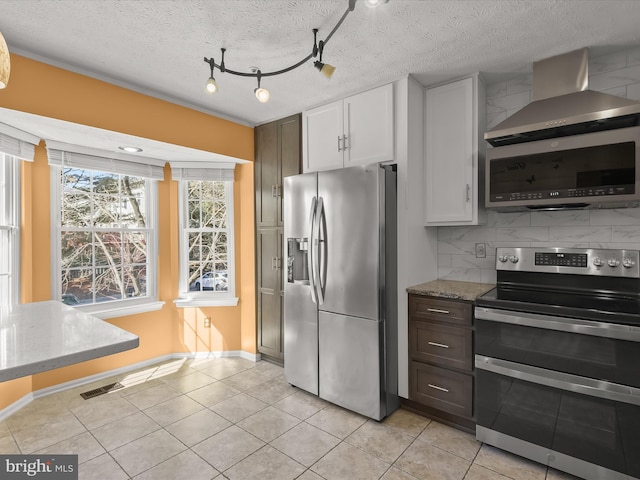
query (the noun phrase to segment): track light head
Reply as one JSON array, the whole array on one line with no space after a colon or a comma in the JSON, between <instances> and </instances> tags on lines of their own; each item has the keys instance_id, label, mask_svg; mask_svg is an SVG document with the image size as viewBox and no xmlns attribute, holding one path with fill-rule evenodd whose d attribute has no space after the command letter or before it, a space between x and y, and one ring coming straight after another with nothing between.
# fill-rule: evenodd
<instances>
[{"instance_id":1,"label":"track light head","mask_svg":"<svg viewBox=\"0 0 640 480\"><path fill-rule=\"evenodd\" d=\"M318 61L317 60L314 64L315 68L319 70L327 79L331 79L336 69L337 68L329 64Z\"/></svg>"},{"instance_id":2,"label":"track light head","mask_svg":"<svg viewBox=\"0 0 640 480\"><path fill-rule=\"evenodd\" d=\"M270 92L266 89L261 87L261 80L262 74L260 70L254 67L253 69L256 76L258 85L256 89L254 89L254 93L256 97L261 103L265 103L269 101L270 96Z\"/></svg>"},{"instance_id":3,"label":"track light head","mask_svg":"<svg viewBox=\"0 0 640 480\"><path fill-rule=\"evenodd\" d=\"M217 93L219 89L216 81L214 77L212 75L207 81L205 85L205 90L207 93L212 95Z\"/></svg>"},{"instance_id":4,"label":"track light head","mask_svg":"<svg viewBox=\"0 0 640 480\"><path fill-rule=\"evenodd\" d=\"M254 91L255 94L257 99L262 103L264 103L268 102L270 97L270 93L267 89L260 87L261 88L256 88Z\"/></svg>"}]
</instances>

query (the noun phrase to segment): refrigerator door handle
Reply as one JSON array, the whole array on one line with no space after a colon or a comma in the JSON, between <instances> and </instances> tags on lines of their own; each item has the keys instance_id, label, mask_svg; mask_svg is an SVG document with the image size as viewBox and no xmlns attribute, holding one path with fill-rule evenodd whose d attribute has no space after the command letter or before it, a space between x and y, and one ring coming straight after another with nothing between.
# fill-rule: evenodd
<instances>
[{"instance_id":1,"label":"refrigerator door handle","mask_svg":"<svg viewBox=\"0 0 640 480\"><path fill-rule=\"evenodd\" d=\"M318 302L315 280L315 275L316 267L315 269L314 240L314 229L317 218L317 198L314 196L311 203L310 215L309 226L310 224L309 242L307 260L308 258L308 267L310 287L311 298L314 303Z\"/></svg>"},{"instance_id":2,"label":"refrigerator door handle","mask_svg":"<svg viewBox=\"0 0 640 480\"><path fill-rule=\"evenodd\" d=\"M318 254L317 259L318 269L317 288L318 302L321 306L324 302L324 298L326 286L327 272L327 224L323 198L320 196L317 209L319 213L317 221L317 232Z\"/></svg>"}]
</instances>

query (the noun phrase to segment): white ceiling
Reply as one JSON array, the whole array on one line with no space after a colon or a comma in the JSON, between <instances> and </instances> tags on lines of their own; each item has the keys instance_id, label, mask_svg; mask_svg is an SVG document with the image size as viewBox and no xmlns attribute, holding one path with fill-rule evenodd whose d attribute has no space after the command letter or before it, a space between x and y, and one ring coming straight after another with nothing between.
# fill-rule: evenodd
<instances>
[{"instance_id":1,"label":"white ceiling","mask_svg":"<svg viewBox=\"0 0 640 480\"><path fill-rule=\"evenodd\" d=\"M226 47L226 67L244 72L255 66L264 71L279 70L307 56L313 44L312 28L320 28L319 40L325 37L347 8L348 0L0 0L0 29L13 52L203 111L253 125L282 117L322 103L413 74L424 86L479 70L494 79L528 70L533 61L587 46L594 52L640 44L640 0L394 0L376 9L367 8L360 0L325 49L323 60L338 67L331 81L325 78L308 63L291 72L275 77L263 78L263 86L271 90L271 102L261 105L252 94L257 80L215 72L221 92L211 97L203 89L210 68L202 59L213 56L219 64L221 47Z\"/></svg>"}]
</instances>

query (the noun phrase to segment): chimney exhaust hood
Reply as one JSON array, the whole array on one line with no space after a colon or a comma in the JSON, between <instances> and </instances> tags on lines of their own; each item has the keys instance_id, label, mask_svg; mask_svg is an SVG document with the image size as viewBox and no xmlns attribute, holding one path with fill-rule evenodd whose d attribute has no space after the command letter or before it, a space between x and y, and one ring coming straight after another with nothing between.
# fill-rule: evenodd
<instances>
[{"instance_id":1,"label":"chimney exhaust hood","mask_svg":"<svg viewBox=\"0 0 640 480\"><path fill-rule=\"evenodd\" d=\"M486 133L485 140L494 146L500 146L594 132L640 125L640 103L620 97L595 91L588 90L588 51L584 48L533 63L533 101Z\"/></svg>"}]
</instances>

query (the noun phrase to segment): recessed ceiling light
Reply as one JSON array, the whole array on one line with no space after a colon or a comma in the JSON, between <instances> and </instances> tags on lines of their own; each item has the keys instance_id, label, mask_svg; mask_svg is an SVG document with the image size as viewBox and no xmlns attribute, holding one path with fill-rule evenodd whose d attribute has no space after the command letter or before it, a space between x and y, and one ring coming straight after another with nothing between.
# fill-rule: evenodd
<instances>
[{"instance_id":1,"label":"recessed ceiling light","mask_svg":"<svg viewBox=\"0 0 640 480\"><path fill-rule=\"evenodd\" d=\"M137 153L142 152L142 149L138 147L130 146L119 146L118 148L129 153Z\"/></svg>"},{"instance_id":2,"label":"recessed ceiling light","mask_svg":"<svg viewBox=\"0 0 640 480\"><path fill-rule=\"evenodd\" d=\"M365 0L365 3L367 7L373 8L377 7L385 3L388 3L389 0Z\"/></svg>"}]
</instances>

